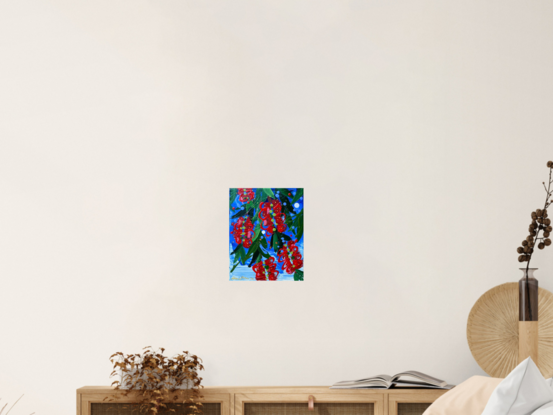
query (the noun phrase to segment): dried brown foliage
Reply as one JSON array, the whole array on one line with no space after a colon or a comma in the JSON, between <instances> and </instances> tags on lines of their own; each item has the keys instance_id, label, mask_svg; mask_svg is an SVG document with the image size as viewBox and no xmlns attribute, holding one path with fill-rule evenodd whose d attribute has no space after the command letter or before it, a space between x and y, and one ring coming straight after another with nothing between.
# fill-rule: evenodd
<instances>
[{"instance_id":1,"label":"dried brown foliage","mask_svg":"<svg viewBox=\"0 0 553 415\"><path fill-rule=\"evenodd\" d=\"M171 358L166 357L163 353L165 349L161 348L157 351L148 346L139 354L124 354L120 352L115 353L109 357L114 369L110 376L112 377L120 375L120 379L112 383L116 390L124 390L121 395L114 396L114 400L119 396L127 397L131 394L139 396L140 412L151 415L175 412L173 408L168 408L166 404L171 402L184 404L190 415L202 415L201 392L201 378L197 372L204 369L200 358L185 351Z\"/></svg>"},{"instance_id":2,"label":"dried brown foliage","mask_svg":"<svg viewBox=\"0 0 553 415\"><path fill-rule=\"evenodd\" d=\"M547 166L549 169L549 177L547 185L543 181L543 185L546 192L544 207L536 210L531 213L531 223L528 229L529 234L526 239L522 241L521 245L517 249L517 253L520 254L518 258L518 262L527 262L527 270L529 269L529 265L536 246L540 250L551 245L551 241L549 238L553 229L551 220L548 216L548 208L553 202L553 191L551 187L553 183L552 175L553 171L553 161L548 161ZM543 231L543 237L539 233Z\"/></svg>"},{"instance_id":3,"label":"dried brown foliage","mask_svg":"<svg viewBox=\"0 0 553 415\"><path fill-rule=\"evenodd\" d=\"M518 258L519 263L526 262L526 276L525 280L526 286L527 303L530 304L530 295L528 271L535 247L541 250L552 243L549 237L553 229L551 219L549 218L547 209L553 204L553 192L552 188L553 180L552 176L553 170L553 161L547 161L547 167L549 170L549 176L547 186L545 182L542 183L546 192L546 196L543 208L531 212L531 223L528 229L529 234L517 249L517 253L520 254ZM532 321L532 311L529 307L529 317ZM543 236L540 236L540 232L543 232Z\"/></svg>"}]
</instances>

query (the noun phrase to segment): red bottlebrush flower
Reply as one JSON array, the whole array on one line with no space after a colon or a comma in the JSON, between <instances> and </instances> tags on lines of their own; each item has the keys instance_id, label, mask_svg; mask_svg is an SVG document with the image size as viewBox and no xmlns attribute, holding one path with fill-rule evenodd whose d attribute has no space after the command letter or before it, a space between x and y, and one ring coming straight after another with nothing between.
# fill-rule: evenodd
<instances>
[{"instance_id":1,"label":"red bottlebrush flower","mask_svg":"<svg viewBox=\"0 0 553 415\"><path fill-rule=\"evenodd\" d=\"M255 194L252 188L241 188L239 190L238 188L239 201L243 203L246 203L255 198Z\"/></svg>"},{"instance_id":2,"label":"red bottlebrush flower","mask_svg":"<svg viewBox=\"0 0 553 415\"><path fill-rule=\"evenodd\" d=\"M233 225L233 230L231 233L234 237L236 243L238 244L242 243L245 248L249 248L252 244L252 239L254 235L254 227L251 221L250 217L240 217Z\"/></svg>"},{"instance_id":3,"label":"red bottlebrush flower","mask_svg":"<svg viewBox=\"0 0 553 415\"><path fill-rule=\"evenodd\" d=\"M280 203L277 199L273 199L269 198L268 200L260 205L259 212L259 217L261 220L261 226L269 235L273 233L275 229L282 234L287 228L285 223L286 215L282 211L282 207Z\"/></svg>"},{"instance_id":4,"label":"red bottlebrush flower","mask_svg":"<svg viewBox=\"0 0 553 415\"><path fill-rule=\"evenodd\" d=\"M284 262L283 267L287 274L291 274L303 266L303 262L301 254L296 244L297 241L291 240L286 243L278 252L278 262Z\"/></svg>"},{"instance_id":5,"label":"red bottlebrush flower","mask_svg":"<svg viewBox=\"0 0 553 415\"><path fill-rule=\"evenodd\" d=\"M256 275L256 280L260 281L264 281L268 280L272 281L276 281L279 274L279 272L276 268L276 263L273 257L271 257L264 261L261 261L253 265L252 268Z\"/></svg>"}]
</instances>

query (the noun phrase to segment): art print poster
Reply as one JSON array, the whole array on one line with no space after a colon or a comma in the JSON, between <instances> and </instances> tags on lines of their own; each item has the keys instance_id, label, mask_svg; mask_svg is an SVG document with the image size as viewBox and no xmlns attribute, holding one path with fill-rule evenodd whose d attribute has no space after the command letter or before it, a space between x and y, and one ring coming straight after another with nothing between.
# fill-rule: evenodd
<instances>
[{"instance_id":1,"label":"art print poster","mask_svg":"<svg viewBox=\"0 0 553 415\"><path fill-rule=\"evenodd\" d=\"M304 205L304 192L302 188L231 188L229 204L229 233L230 281L304 281L304 236L303 227Z\"/></svg>"}]
</instances>

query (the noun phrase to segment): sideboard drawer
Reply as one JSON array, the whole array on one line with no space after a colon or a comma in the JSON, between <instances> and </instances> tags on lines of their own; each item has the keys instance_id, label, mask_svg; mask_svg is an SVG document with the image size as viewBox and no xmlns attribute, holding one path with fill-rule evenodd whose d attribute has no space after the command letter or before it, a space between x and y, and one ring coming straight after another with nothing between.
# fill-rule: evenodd
<instances>
[{"instance_id":1,"label":"sideboard drawer","mask_svg":"<svg viewBox=\"0 0 553 415\"><path fill-rule=\"evenodd\" d=\"M388 415L422 415L427 408L438 398L446 392L446 390L422 390L418 389L416 390L406 391L402 393L389 394L388 411Z\"/></svg>"},{"instance_id":2,"label":"sideboard drawer","mask_svg":"<svg viewBox=\"0 0 553 415\"><path fill-rule=\"evenodd\" d=\"M432 403L398 403L397 410L397 415L422 415L425 411Z\"/></svg>"},{"instance_id":3,"label":"sideboard drawer","mask_svg":"<svg viewBox=\"0 0 553 415\"><path fill-rule=\"evenodd\" d=\"M135 403L115 403L111 402L107 403L91 403L90 415L140 415L140 405ZM203 415L222 415L221 403L203 403ZM189 413L183 404L167 403L167 409L171 409L176 412L169 412L173 415L186 415Z\"/></svg>"},{"instance_id":4,"label":"sideboard drawer","mask_svg":"<svg viewBox=\"0 0 553 415\"><path fill-rule=\"evenodd\" d=\"M244 406L244 415L333 415L375 415L374 407L374 403L316 403L313 411L308 410L306 403L246 403Z\"/></svg>"},{"instance_id":5,"label":"sideboard drawer","mask_svg":"<svg viewBox=\"0 0 553 415\"><path fill-rule=\"evenodd\" d=\"M84 393L78 396L77 405L77 415L141 415L138 395L126 396L122 396L121 392L117 390L117 393L106 394L88 393ZM204 410L204 415L230 415L230 408L231 394L226 394L212 393L210 394L204 394L202 401ZM186 415L185 405L181 404L168 402L167 407L175 410L175 412L169 412L174 415ZM118 396L118 399L113 399L114 396Z\"/></svg>"},{"instance_id":6,"label":"sideboard drawer","mask_svg":"<svg viewBox=\"0 0 553 415\"><path fill-rule=\"evenodd\" d=\"M363 395L346 394L342 395L341 394L316 394L310 395L304 394L235 394L235 411L234 415L384 415L384 394L374 393ZM310 396L314 397L314 411L308 410L308 401Z\"/></svg>"}]
</instances>

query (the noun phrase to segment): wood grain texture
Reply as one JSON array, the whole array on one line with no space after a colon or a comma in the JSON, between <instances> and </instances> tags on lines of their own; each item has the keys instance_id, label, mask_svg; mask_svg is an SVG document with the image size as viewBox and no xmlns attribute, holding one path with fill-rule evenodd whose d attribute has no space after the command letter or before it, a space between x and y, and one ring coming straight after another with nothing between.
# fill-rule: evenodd
<instances>
[{"instance_id":1,"label":"wood grain texture","mask_svg":"<svg viewBox=\"0 0 553 415\"><path fill-rule=\"evenodd\" d=\"M427 389L425 390L419 389L415 395L407 393L399 393L388 396L388 415L402 415L402 412L408 412L405 406L401 412L401 404L412 403L432 403L447 391L443 390L431 390Z\"/></svg>"},{"instance_id":2,"label":"wood grain texture","mask_svg":"<svg viewBox=\"0 0 553 415\"><path fill-rule=\"evenodd\" d=\"M503 378L515 368L519 361L519 340L518 283L513 282L500 285L493 288L481 296L475 304L470 312L467 324L467 338L470 349L475 359L482 369L490 376ZM539 297L538 306L539 314L538 329L539 333L538 348L539 359L538 366L545 377L553 377L553 293L539 287Z\"/></svg>"},{"instance_id":3,"label":"wood grain texture","mask_svg":"<svg viewBox=\"0 0 553 415\"><path fill-rule=\"evenodd\" d=\"M245 404L250 403L303 403L307 408L308 399L310 395L314 396L315 405L322 403L370 403L374 404L374 415L384 415L384 405L385 395L381 389L379 394L334 394L322 393L318 394L292 393L273 394L259 393L237 394L235 396L234 415L245 415Z\"/></svg>"},{"instance_id":4,"label":"wood grain texture","mask_svg":"<svg viewBox=\"0 0 553 415\"><path fill-rule=\"evenodd\" d=\"M315 397L315 405L323 403L373 403L374 415L386 415L390 412L397 415L398 403L431 403L448 390L408 389L330 389L326 386L313 386L255 387L247 386L245 387L207 387L202 390L203 402L221 403L221 415L244 415L244 404L249 403L303 403L306 407L310 395ZM135 393L125 397L121 397L122 391L115 391L112 387L100 386L88 386L77 389L77 415L91 415L91 404L96 403L108 403L105 398L111 398L115 395L121 398L111 402L126 403L136 402L138 397Z\"/></svg>"},{"instance_id":5,"label":"wood grain texture","mask_svg":"<svg viewBox=\"0 0 553 415\"><path fill-rule=\"evenodd\" d=\"M421 389L391 389L387 390L383 389L330 389L329 386L207 386L201 389L202 395L223 394L248 393L258 394L260 393L275 394L293 394L297 393L314 394L318 393L329 394L337 394L341 395L346 394L362 395L379 394L414 394L416 395L421 393ZM85 386L77 389L77 392L83 394L122 394L124 391L116 391L113 387L107 386ZM439 390L440 393L445 393L447 390Z\"/></svg>"},{"instance_id":6,"label":"wood grain texture","mask_svg":"<svg viewBox=\"0 0 553 415\"><path fill-rule=\"evenodd\" d=\"M539 337L539 321L519 321L519 363L530 357L539 366L539 355L538 351Z\"/></svg>"},{"instance_id":7,"label":"wood grain texture","mask_svg":"<svg viewBox=\"0 0 553 415\"><path fill-rule=\"evenodd\" d=\"M77 415L91 415L92 403L103 403L109 406L111 403L135 403L139 401L138 395L134 394L130 394L126 397L120 396L122 391L113 391L113 389L108 387L102 387L104 388L99 388L94 392L81 392L82 388L77 390L78 397L77 400L79 405L77 409ZM221 403L221 415L231 415L230 400L230 394L220 393L212 393L210 394L204 394L202 401L205 403ZM115 396L113 395L119 395L118 399L109 401Z\"/></svg>"}]
</instances>

